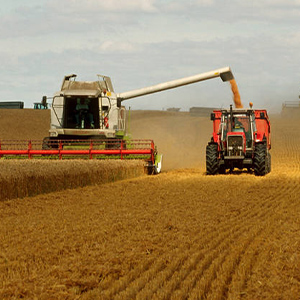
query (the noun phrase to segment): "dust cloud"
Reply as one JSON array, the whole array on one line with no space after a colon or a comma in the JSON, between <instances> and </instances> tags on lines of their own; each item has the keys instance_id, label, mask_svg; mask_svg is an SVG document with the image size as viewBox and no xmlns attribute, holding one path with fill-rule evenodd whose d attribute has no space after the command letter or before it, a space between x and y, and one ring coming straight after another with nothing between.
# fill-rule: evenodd
<instances>
[{"instance_id":1,"label":"dust cloud","mask_svg":"<svg viewBox=\"0 0 300 300\"><path fill-rule=\"evenodd\" d=\"M167 170L181 168L202 168L204 172L205 164L205 152L206 146L211 137L212 131L212 125L209 116L205 117L192 116L187 112L146 111L131 111L130 131L133 139L153 139L159 153L163 154L163 170Z\"/></svg>"}]
</instances>

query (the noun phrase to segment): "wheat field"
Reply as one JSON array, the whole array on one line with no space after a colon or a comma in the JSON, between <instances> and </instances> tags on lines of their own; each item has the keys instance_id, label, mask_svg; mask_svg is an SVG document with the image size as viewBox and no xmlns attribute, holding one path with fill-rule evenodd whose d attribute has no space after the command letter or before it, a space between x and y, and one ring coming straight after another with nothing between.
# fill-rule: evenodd
<instances>
[{"instance_id":1,"label":"wheat field","mask_svg":"<svg viewBox=\"0 0 300 300\"><path fill-rule=\"evenodd\" d=\"M205 176L205 146L212 132L211 123L207 118L191 117L185 113L147 112L132 112L131 131L134 138L153 138L164 157L164 172L157 176L143 176L110 183L76 188L30 197L0 202L0 299L227 299L299 299L300 291L300 153L298 149L300 144L299 119L284 119L279 116L271 116L272 132L272 172L264 177L257 177L252 174L237 171L232 174L213 176Z\"/></svg>"}]
</instances>

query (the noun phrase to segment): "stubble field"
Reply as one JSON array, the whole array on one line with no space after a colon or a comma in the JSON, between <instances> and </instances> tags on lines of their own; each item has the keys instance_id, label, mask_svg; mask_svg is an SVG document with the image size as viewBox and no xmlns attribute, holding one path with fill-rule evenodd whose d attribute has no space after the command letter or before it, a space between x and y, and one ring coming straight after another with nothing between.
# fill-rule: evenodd
<instances>
[{"instance_id":1,"label":"stubble field","mask_svg":"<svg viewBox=\"0 0 300 300\"><path fill-rule=\"evenodd\" d=\"M137 178L46 194L33 197L0 202L0 298L51 299L299 299L300 291L300 199L300 149L299 119L284 119L279 116L271 116L272 128L272 172L263 178L241 172L215 176L205 176L205 147L212 130L208 118L191 117L186 113L148 112L132 112L130 128L134 138L153 138L164 157L164 172L157 176L142 176Z\"/></svg>"}]
</instances>

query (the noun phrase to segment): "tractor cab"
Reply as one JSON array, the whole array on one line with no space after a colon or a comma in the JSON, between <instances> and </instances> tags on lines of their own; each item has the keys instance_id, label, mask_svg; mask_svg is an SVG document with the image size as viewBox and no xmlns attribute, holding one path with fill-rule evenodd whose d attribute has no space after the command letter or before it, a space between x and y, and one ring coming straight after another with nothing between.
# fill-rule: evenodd
<instances>
[{"instance_id":1,"label":"tractor cab","mask_svg":"<svg viewBox=\"0 0 300 300\"><path fill-rule=\"evenodd\" d=\"M246 157L252 153L254 132L256 131L255 126L255 117L252 110L248 109L232 109L222 111L220 126L220 137L223 147L226 156L233 156Z\"/></svg>"}]
</instances>

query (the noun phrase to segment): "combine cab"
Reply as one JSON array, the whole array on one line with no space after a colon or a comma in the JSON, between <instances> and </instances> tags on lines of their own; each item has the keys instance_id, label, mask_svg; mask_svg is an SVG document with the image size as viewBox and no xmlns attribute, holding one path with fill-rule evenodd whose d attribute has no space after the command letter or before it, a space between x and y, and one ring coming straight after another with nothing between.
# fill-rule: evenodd
<instances>
[{"instance_id":1,"label":"combine cab","mask_svg":"<svg viewBox=\"0 0 300 300\"><path fill-rule=\"evenodd\" d=\"M228 169L232 171L236 168L241 170L246 168L249 171L253 170L256 175L261 176L265 175L271 171L271 156L270 152L271 147L270 134L270 122L266 110L253 110L252 107L249 109L232 109L232 105L229 110L216 110L210 115L213 122L213 135L211 140L206 147L206 171L208 175L225 174Z\"/></svg>"}]
</instances>

